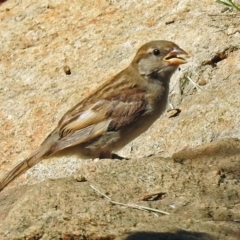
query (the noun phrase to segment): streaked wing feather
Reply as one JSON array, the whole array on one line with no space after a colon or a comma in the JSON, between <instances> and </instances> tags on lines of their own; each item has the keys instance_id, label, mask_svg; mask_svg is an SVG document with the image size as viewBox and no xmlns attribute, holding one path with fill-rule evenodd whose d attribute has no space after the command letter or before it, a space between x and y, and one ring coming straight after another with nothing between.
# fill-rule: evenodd
<instances>
[{"instance_id":1,"label":"streaked wing feather","mask_svg":"<svg viewBox=\"0 0 240 240\"><path fill-rule=\"evenodd\" d=\"M104 134L107 130L110 122L111 121L110 119L98 123L93 125L91 125L82 129L76 130L70 134L67 135L56 142L47 153L48 156L53 154L54 153L63 149L85 143Z\"/></svg>"},{"instance_id":2,"label":"streaked wing feather","mask_svg":"<svg viewBox=\"0 0 240 240\"><path fill-rule=\"evenodd\" d=\"M134 122L137 118L145 114L146 110L146 103L145 99L141 98L143 99L138 99L137 101L125 102L117 102L119 103L115 105L115 109L114 110L111 114L112 120L109 126L109 131L115 131L129 124Z\"/></svg>"},{"instance_id":3,"label":"streaked wing feather","mask_svg":"<svg viewBox=\"0 0 240 240\"><path fill-rule=\"evenodd\" d=\"M70 134L75 131L78 131L79 129L83 129L87 127L98 123L105 120L107 116L106 112L109 105L109 101L105 100L101 100L94 104L88 109L80 113L76 116L69 118L61 128L60 133L62 137L68 136Z\"/></svg>"},{"instance_id":4,"label":"streaked wing feather","mask_svg":"<svg viewBox=\"0 0 240 240\"><path fill-rule=\"evenodd\" d=\"M85 143L91 141L96 138L104 134L108 131L114 131L120 129L128 124L132 122L138 117L143 114L145 110L146 104L143 93L129 92L130 94L118 97L116 95L114 98L107 100L100 100L84 111L77 116L68 119L60 129L60 138L51 148L48 154L50 155L62 149L73 146Z\"/></svg>"}]
</instances>

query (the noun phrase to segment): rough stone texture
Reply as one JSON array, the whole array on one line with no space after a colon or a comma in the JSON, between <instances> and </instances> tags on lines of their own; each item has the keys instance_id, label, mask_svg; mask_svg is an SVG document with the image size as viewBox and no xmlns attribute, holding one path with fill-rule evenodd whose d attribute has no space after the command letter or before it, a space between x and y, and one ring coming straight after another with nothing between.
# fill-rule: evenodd
<instances>
[{"instance_id":1,"label":"rough stone texture","mask_svg":"<svg viewBox=\"0 0 240 240\"><path fill-rule=\"evenodd\" d=\"M131 233L119 239L147 239L239 239L240 233L240 175L239 166L240 140L234 139L226 139L193 149L186 149L174 154L173 159L169 158L155 157L116 161L109 160L99 161L86 160L79 171L78 170L72 178L50 179L32 186L26 186L5 191L0 196L0 239L113 239L127 232ZM169 216L114 204L90 187L92 186L115 201L122 203L141 205L169 212ZM153 201L143 201L146 195L160 193L161 197ZM149 238L145 236L148 232Z\"/></svg>"},{"instance_id":2,"label":"rough stone texture","mask_svg":"<svg viewBox=\"0 0 240 240\"><path fill-rule=\"evenodd\" d=\"M177 117L168 118L173 112L167 112L144 134L120 151L120 155L132 158L129 162L107 161L81 161L77 155L68 155L46 159L9 186L9 190L0 193L0 239L85 239L111 239L128 231L158 231L157 236L153 233L134 233L126 239L166 239L166 235L170 239L208 239L212 236L221 239L238 239L239 229L239 154L238 141L229 141L233 147L224 158L220 154L220 150L195 157L196 146L225 138L240 138L240 115L239 110L240 94L240 30L239 26L240 14L210 0L196 1L185 0L161 1L157 0L137 2L131 1L45 1L8 1L0 3L0 110L1 126L0 177L6 172L36 149L66 111L104 81L110 78L129 64L139 46L149 41L157 39L173 40L191 55L188 64L181 67L181 71L176 73L171 84L170 103L182 111ZM146 204L161 209L171 211L170 215L157 217L151 213L112 205L93 191L89 186L91 182L118 201L129 202L138 202L142 195L159 191L168 193L164 199ZM70 178L78 169L87 179L87 183L80 183ZM37 183L50 178L61 178L61 180L49 180L37 185L11 189L15 186ZM174 155L178 163L174 163L170 156L184 148L185 157ZM72 74L67 76L63 69L68 65ZM188 79L201 84L201 89L197 88Z\"/></svg>"}]
</instances>

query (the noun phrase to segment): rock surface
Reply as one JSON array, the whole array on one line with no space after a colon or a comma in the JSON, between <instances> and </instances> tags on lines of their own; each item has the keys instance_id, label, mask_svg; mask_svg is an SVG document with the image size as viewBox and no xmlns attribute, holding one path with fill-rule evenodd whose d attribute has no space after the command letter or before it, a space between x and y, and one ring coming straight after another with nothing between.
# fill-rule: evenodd
<instances>
[{"instance_id":1,"label":"rock surface","mask_svg":"<svg viewBox=\"0 0 240 240\"><path fill-rule=\"evenodd\" d=\"M122 239L231 239L237 239L240 234L240 195L239 191L240 165L239 141L240 137L240 115L239 111L240 93L240 32L239 25L240 13L209 0L201 1L161 1L155 0L138 3L134 1L51 1L8 1L0 2L0 99L1 103L0 110L1 126L0 177L36 149L55 126L62 115L104 81L110 78L129 64L139 46L149 41L157 39L167 39L175 42L190 54L189 63L176 73L171 83L170 104L182 111L178 116L170 117L174 112L166 112L148 131L118 153L132 159L128 161L93 160L80 160L77 155L68 155L46 159L15 181L4 191L0 193L0 239L113 239L118 236ZM162 215L112 204L91 188L90 183L116 201L126 203L137 203L169 212L169 215ZM141 201L142 197L156 192L163 193L163 198L156 201ZM78 182L82 175L86 178L87 182ZM71 75L67 74L66 68L70 69Z\"/></svg>"},{"instance_id":2,"label":"rock surface","mask_svg":"<svg viewBox=\"0 0 240 240\"><path fill-rule=\"evenodd\" d=\"M240 232L240 175L239 166L240 140L234 139L225 139L220 141L204 145L195 149L186 149L174 154L173 158L155 157L116 161L110 160L94 161L86 160L80 169L72 177L59 179L49 179L37 184L4 191L0 196L0 236L4 239L112 239L118 238L123 239L238 239ZM163 214L147 210L141 210L130 207L135 204L147 207L157 210L161 210L168 214ZM124 206L119 204L129 204Z\"/></svg>"}]
</instances>

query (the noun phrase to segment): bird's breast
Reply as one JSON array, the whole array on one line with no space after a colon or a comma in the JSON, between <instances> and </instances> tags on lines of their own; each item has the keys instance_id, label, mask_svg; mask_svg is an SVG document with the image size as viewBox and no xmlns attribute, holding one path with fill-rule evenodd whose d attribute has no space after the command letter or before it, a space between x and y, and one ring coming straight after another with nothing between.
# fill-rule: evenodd
<instances>
[{"instance_id":1,"label":"bird's breast","mask_svg":"<svg viewBox=\"0 0 240 240\"><path fill-rule=\"evenodd\" d=\"M169 82L162 82L155 80L151 82L148 85L147 95L146 98L148 102L148 113L151 115L155 115L153 116L158 117L162 114L166 107L168 99L169 87Z\"/></svg>"}]
</instances>

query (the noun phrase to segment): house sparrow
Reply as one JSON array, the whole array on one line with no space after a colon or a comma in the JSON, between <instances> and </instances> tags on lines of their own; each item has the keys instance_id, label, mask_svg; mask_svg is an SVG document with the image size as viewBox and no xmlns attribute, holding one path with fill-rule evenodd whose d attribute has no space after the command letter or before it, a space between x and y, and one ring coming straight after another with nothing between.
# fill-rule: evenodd
<instances>
[{"instance_id":1,"label":"house sparrow","mask_svg":"<svg viewBox=\"0 0 240 240\"><path fill-rule=\"evenodd\" d=\"M80 153L90 158L113 158L113 152L120 149L144 132L152 125L165 110L168 98L170 78L179 65L188 62L180 55L186 55L188 54L173 42L160 40L162 41L152 41L142 46L137 52L133 60L129 66L101 86L94 92L71 109L63 116L55 130L44 140L39 149L26 159L20 163L4 176L0 183L0 191L17 177L36 164L44 157L48 157L59 151L76 145Z\"/></svg>"}]
</instances>

